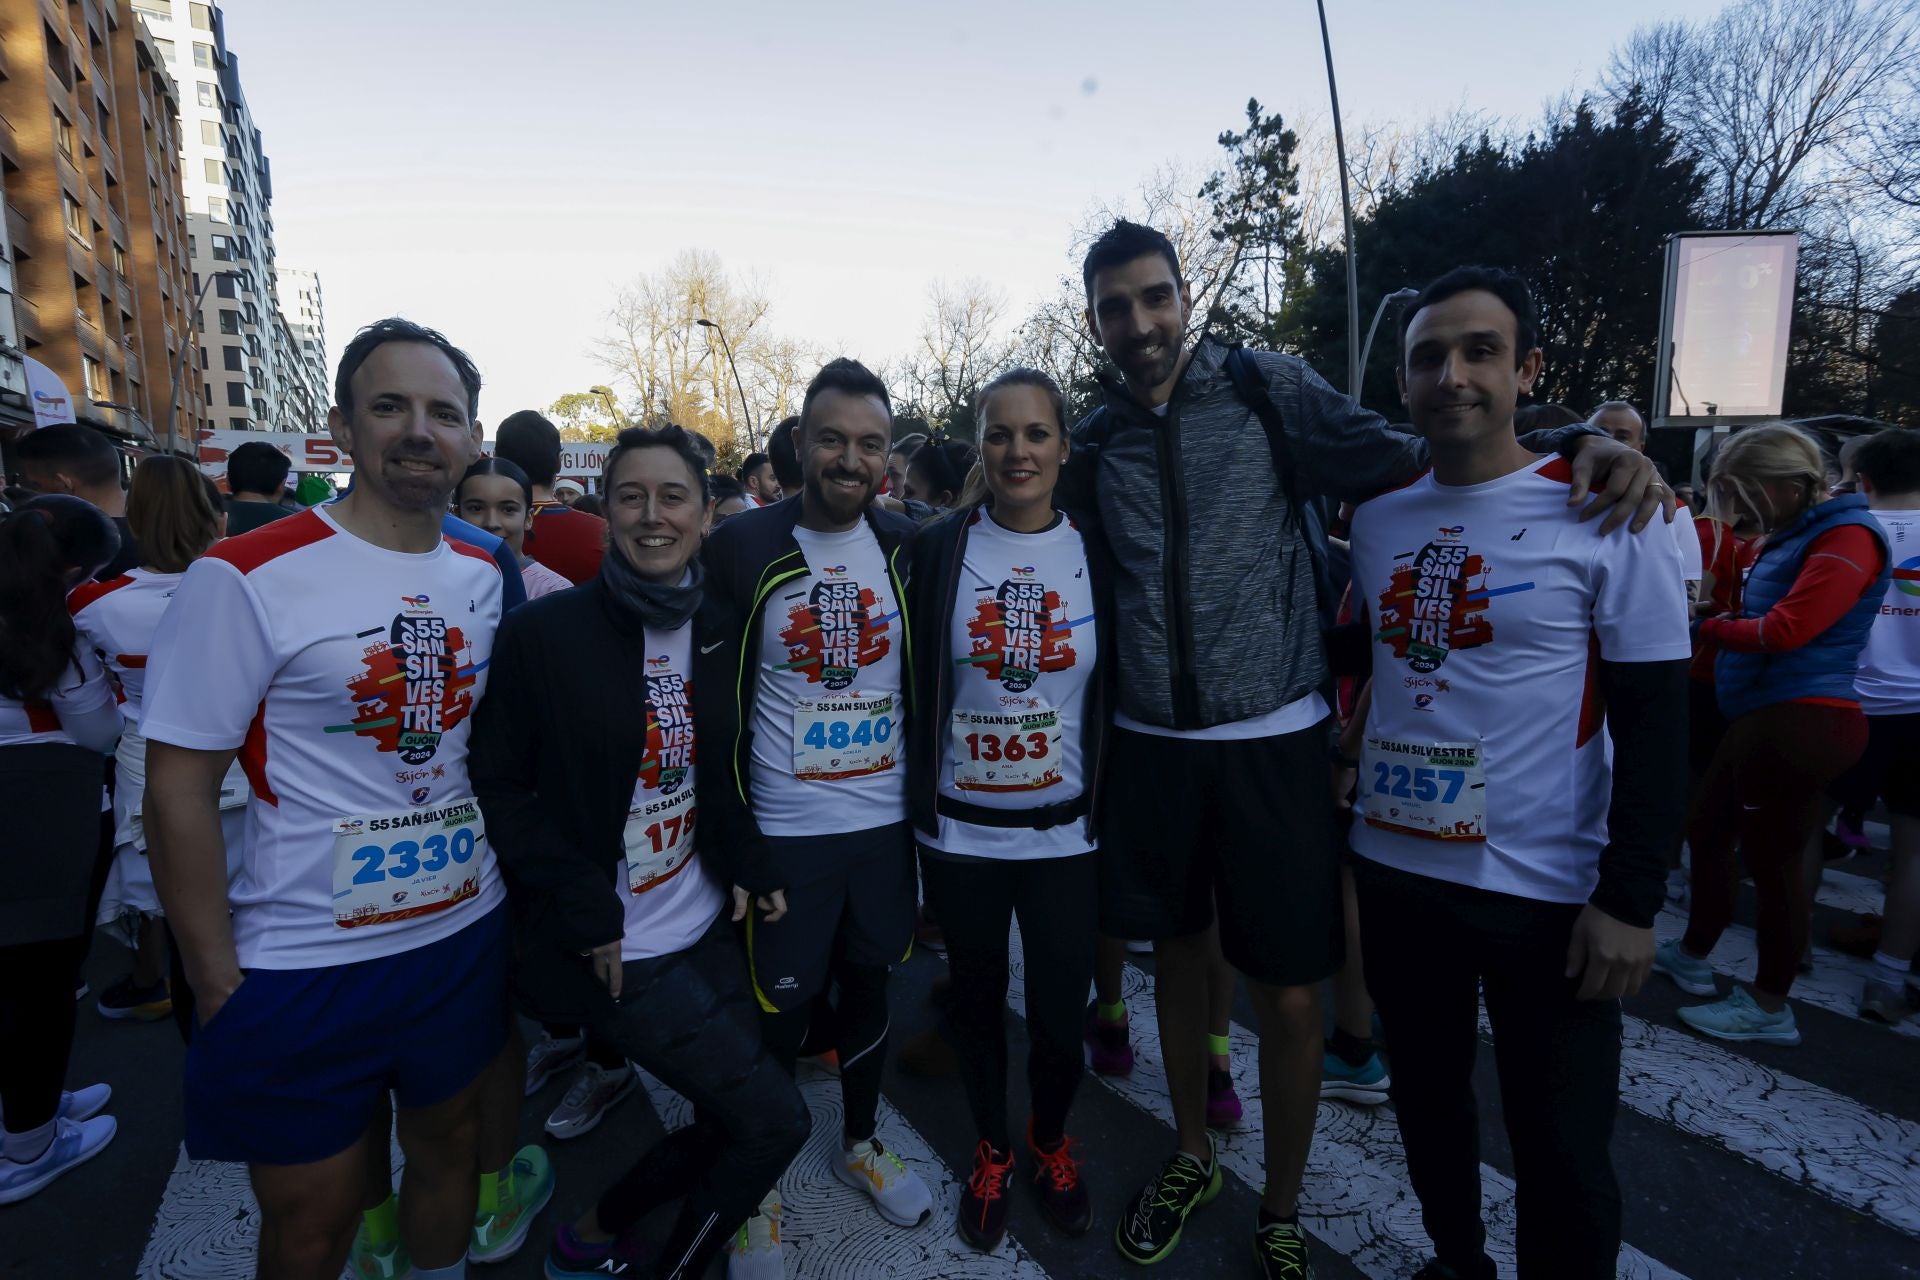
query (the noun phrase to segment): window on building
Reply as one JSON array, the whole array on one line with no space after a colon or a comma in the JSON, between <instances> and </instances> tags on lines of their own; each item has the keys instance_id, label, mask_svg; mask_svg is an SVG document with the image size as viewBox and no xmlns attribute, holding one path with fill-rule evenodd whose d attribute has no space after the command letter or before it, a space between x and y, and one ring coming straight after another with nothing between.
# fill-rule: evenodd
<instances>
[{"instance_id":1,"label":"window on building","mask_svg":"<svg viewBox=\"0 0 1920 1280\"><path fill-rule=\"evenodd\" d=\"M244 382L231 381L226 384L227 403L229 407L246 408L249 402L247 386Z\"/></svg>"},{"instance_id":2,"label":"window on building","mask_svg":"<svg viewBox=\"0 0 1920 1280\"><path fill-rule=\"evenodd\" d=\"M218 147L223 146L222 130L219 122L210 120L204 120L199 123L203 144Z\"/></svg>"},{"instance_id":3,"label":"window on building","mask_svg":"<svg viewBox=\"0 0 1920 1280\"><path fill-rule=\"evenodd\" d=\"M172 40L156 38L154 42L163 60L169 64L173 62L175 55L175 45Z\"/></svg>"},{"instance_id":4,"label":"window on building","mask_svg":"<svg viewBox=\"0 0 1920 1280\"><path fill-rule=\"evenodd\" d=\"M97 402L110 402L110 390L106 367L83 352L82 357L84 380L89 398Z\"/></svg>"},{"instance_id":5,"label":"window on building","mask_svg":"<svg viewBox=\"0 0 1920 1280\"><path fill-rule=\"evenodd\" d=\"M193 27L200 30L212 30L212 9L207 3L189 3L190 20Z\"/></svg>"},{"instance_id":6,"label":"window on building","mask_svg":"<svg viewBox=\"0 0 1920 1280\"><path fill-rule=\"evenodd\" d=\"M231 299L237 298L238 292L234 276L223 274L214 278L216 295L220 297Z\"/></svg>"},{"instance_id":7,"label":"window on building","mask_svg":"<svg viewBox=\"0 0 1920 1280\"><path fill-rule=\"evenodd\" d=\"M83 241L87 239L88 221L84 210L72 196L62 192L62 207L65 224L70 234Z\"/></svg>"},{"instance_id":8,"label":"window on building","mask_svg":"<svg viewBox=\"0 0 1920 1280\"><path fill-rule=\"evenodd\" d=\"M134 0L133 7L138 12L152 14L170 19L172 18L172 5L171 0Z\"/></svg>"},{"instance_id":9,"label":"window on building","mask_svg":"<svg viewBox=\"0 0 1920 1280\"><path fill-rule=\"evenodd\" d=\"M209 82L197 82L197 101L201 107L214 108L218 107L218 98L216 86Z\"/></svg>"},{"instance_id":10,"label":"window on building","mask_svg":"<svg viewBox=\"0 0 1920 1280\"><path fill-rule=\"evenodd\" d=\"M232 242L229 237L219 234L213 234L210 238L212 255L215 261L233 261Z\"/></svg>"},{"instance_id":11,"label":"window on building","mask_svg":"<svg viewBox=\"0 0 1920 1280\"><path fill-rule=\"evenodd\" d=\"M124 279L127 273L127 260L125 250L115 242L112 246L111 258L114 270L118 275Z\"/></svg>"},{"instance_id":12,"label":"window on building","mask_svg":"<svg viewBox=\"0 0 1920 1280\"><path fill-rule=\"evenodd\" d=\"M236 346L223 347L223 362L225 370L235 372L243 372L242 350Z\"/></svg>"},{"instance_id":13,"label":"window on building","mask_svg":"<svg viewBox=\"0 0 1920 1280\"><path fill-rule=\"evenodd\" d=\"M74 157L74 131L71 122L56 110L53 114L55 136L59 151L71 162Z\"/></svg>"},{"instance_id":14,"label":"window on building","mask_svg":"<svg viewBox=\"0 0 1920 1280\"><path fill-rule=\"evenodd\" d=\"M193 45L194 65L201 68L211 69L216 66L213 46L196 41Z\"/></svg>"},{"instance_id":15,"label":"window on building","mask_svg":"<svg viewBox=\"0 0 1920 1280\"><path fill-rule=\"evenodd\" d=\"M71 91L74 81L72 69L64 41L52 26L43 22L43 32L49 63L56 76L65 88Z\"/></svg>"},{"instance_id":16,"label":"window on building","mask_svg":"<svg viewBox=\"0 0 1920 1280\"><path fill-rule=\"evenodd\" d=\"M228 201L221 197L210 197L208 201L208 212L210 217L223 222L229 220L229 210Z\"/></svg>"},{"instance_id":17,"label":"window on building","mask_svg":"<svg viewBox=\"0 0 1920 1280\"><path fill-rule=\"evenodd\" d=\"M236 335L240 334L240 314L236 311L228 309L222 309L219 314L220 318L220 330L222 334Z\"/></svg>"},{"instance_id":18,"label":"window on building","mask_svg":"<svg viewBox=\"0 0 1920 1280\"><path fill-rule=\"evenodd\" d=\"M225 177L225 171L222 162L216 159L209 158L204 160L203 165L205 180L211 185L224 185Z\"/></svg>"}]
</instances>

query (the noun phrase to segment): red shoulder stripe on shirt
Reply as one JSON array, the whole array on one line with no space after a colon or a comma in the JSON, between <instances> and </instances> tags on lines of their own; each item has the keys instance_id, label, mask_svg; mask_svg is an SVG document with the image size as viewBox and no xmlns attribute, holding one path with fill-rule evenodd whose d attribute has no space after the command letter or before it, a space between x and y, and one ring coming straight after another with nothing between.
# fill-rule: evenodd
<instances>
[{"instance_id":1,"label":"red shoulder stripe on shirt","mask_svg":"<svg viewBox=\"0 0 1920 1280\"><path fill-rule=\"evenodd\" d=\"M244 575L252 572L276 558L333 536L334 529L315 512L310 509L296 515L273 521L250 532L216 542L207 554L209 558L224 560Z\"/></svg>"},{"instance_id":2,"label":"red shoulder stripe on shirt","mask_svg":"<svg viewBox=\"0 0 1920 1280\"><path fill-rule=\"evenodd\" d=\"M81 584L68 594L67 603L70 615L76 615L87 606L115 590L131 584L133 580L129 575L123 574L112 579L95 582L91 581Z\"/></svg>"},{"instance_id":3,"label":"red shoulder stripe on shirt","mask_svg":"<svg viewBox=\"0 0 1920 1280\"><path fill-rule=\"evenodd\" d=\"M58 714L50 704L42 702L23 703L22 705L27 717L29 730L34 733L52 733L61 731L62 727Z\"/></svg>"},{"instance_id":4,"label":"red shoulder stripe on shirt","mask_svg":"<svg viewBox=\"0 0 1920 1280\"><path fill-rule=\"evenodd\" d=\"M467 542L450 537L446 539L449 546L456 552L484 562L499 572L500 568L498 560L490 553Z\"/></svg>"},{"instance_id":5,"label":"red shoulder stripe on shirt","mask_svg":"<svg viewBox=\"0 0 1920 1280\"><path fill-rule=\"evenodd\" d=\"M1557 456L1537 469L1535 474L1546 479L1570 484L1572 479L1572 461L1564 456Z\"/></svg>"}]
</instances>

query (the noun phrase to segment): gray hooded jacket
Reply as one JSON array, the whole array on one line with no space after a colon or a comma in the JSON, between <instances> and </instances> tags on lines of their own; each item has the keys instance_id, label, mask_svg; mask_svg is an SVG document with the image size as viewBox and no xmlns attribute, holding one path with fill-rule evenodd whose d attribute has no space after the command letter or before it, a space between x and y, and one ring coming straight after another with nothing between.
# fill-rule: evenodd
<instances>
[{"instance_id":1,"label":"gray hooded jacket","mask_svg":"<svg viewBox=\"0 0 1920 1280\"><path fill-rule=\"evenodd\" d=\"M1077 424L1063 488L1095 512L1114 559L1119 708L1141 722L1177 729L1202 729L1262 715L1304 696L1323 683L1327 666L1316 613L1311 555L1276 469L1270 441L1257 415L1236 393L1225 364L1229 346L1208 336L1199 342L1161 417L1133 398L1116 378L1102 378L1107 403ZM1408 483L1428 467L1428 447L1336 390L1298 358L1274 353L1252 353L1283 419L1294 475L1290 488L1298 497L1361 501ZM1528 437L1529 446L1551 452L1593 428L1573 427Z\"/></svg>"}]
</instances>

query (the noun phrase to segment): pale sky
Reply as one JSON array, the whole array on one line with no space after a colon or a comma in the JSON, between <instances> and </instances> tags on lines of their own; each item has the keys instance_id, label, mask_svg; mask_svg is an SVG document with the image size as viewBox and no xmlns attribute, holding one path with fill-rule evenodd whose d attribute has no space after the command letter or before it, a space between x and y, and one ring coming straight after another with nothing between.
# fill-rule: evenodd
<instances>
[{"instance_id":1,"label":"pale sky","mask_svg":"<svg viewBox=\"0 0 1920 1280\"><path fill-rule=\"evenodd\" d=\"M272 166L278 260L321 274L331 362L357 326L394 312L440 327L475 356L486 381L480 414L487 423L607 379L589 351L618 285L695 247L764 282L773 328L878 364L912 345L934 280L980 276L1003 288L1017 317L1066 270L1069 233L1095 203L1122 200L1162 163L1214 164L1218 132L1242 125L1249 95L1291 120L1328 111L1315 11L1309 0L1146 5L1139 3L735 3L704 6L608 0L231 0L226 33ZM1611 47L1641 21L1713 13L1720 1L1331 0L1328 13L1347 123L1424 120L1458 105L1530 122L1546 100L1597 78Z\"/></svg>"}]
</instances>

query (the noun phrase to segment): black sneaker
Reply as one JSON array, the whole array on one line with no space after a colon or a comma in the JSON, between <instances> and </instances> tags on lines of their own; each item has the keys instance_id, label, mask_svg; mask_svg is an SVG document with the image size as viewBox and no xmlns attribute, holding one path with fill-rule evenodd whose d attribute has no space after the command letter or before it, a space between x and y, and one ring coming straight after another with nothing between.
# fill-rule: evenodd
<instances>
[{"instance_id":1,"label":"black sneaker","mask_svg":"<svg viewBox=\"0 0 1920 1280\"><path fill-rule=\"evenodd\" d=\"M962 1192L957 1217L957 1229L961 1237L976 1248L990 1252L998 1246L1005 1233L1009 1205L1006 1195L1006 1182L1013 1169L1013 1155L996 1153L984 1138L976 1149L972 1174Z\"/></svg>"},{"instance_id":2,"label":"black sneaker","mask_svg":"<svg viewBox=\"0 0 1920 1280\"><path fill-rule=\"evenodd\" d=\"M1165 1259L1177 1245L1186 1219L1194 1209L1211 1201L1221 1191L1222 1175L1212 1139L1209 1135L1209 1159L1205 1163L1181 1151L1168 1160L1158 1175L1132 1201L1115 1227L1115 1243L1122 1256L1137 1264L1150 1265Z\"/></svg>"},{"instance_id":3,"label":"black sneaker","mask_svg":"<svg viewBox=\"0 0 1920 1280\"><path fill-rule=\"evenodd\" d=\"M1031 1120L1028 1122L1027 1143L1035 1162L1031 1182L1043 1214L1058 1231L1070 1237L1079 1237L1089 1230L1092 1220L1090 1196L1081 1176L1080 1164L1071 1153L1071 1139L1063 1135L1051 1149L1044 1149L1033 1141Z\"/></svg>"},{"instance_id":4,"label":"black sneaker","mask_svg":"<svg viewBox=\"0 0 1920 1280\"><path fill-rule=\"evenodd\" d=\"M97 1003L98 1012L104 1017L115 1020L154 1021L168 1017L172 1010L172 1003L167 984L163 979L146 988L137 987L130 975L114 984L101 995Z\"/></svg>"},{"instance_id":5,"label":"black sneaker","mask_svg":"<svg viewBox=\"0 0 1920 1280\"><path fill-rule=\"evenodd\" d=\"M1254 1250L1260 1274L1265 1280L1312 1280L1314 1272L1311 1264L1307 1237L1297 1221L1277 1221L1260 1226L1256 1232Z\"/></svg>"},{"instance_id":6,"label":"black sneaker","mask_svg":"<svg viewBox=\"0 0 1920 1280\"><path fill-rule=\"evenodd\" d=\"M1443 1264L1436 1259L1429 1261L1411 1280L1497 1280L1498 1272L1492 1259L1483 1254L1477 1266L1466 1272Z\"/></svg>"}]
</instances>

